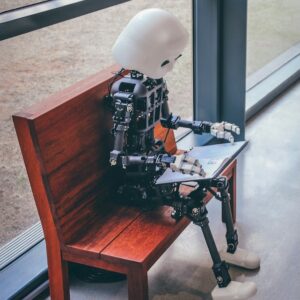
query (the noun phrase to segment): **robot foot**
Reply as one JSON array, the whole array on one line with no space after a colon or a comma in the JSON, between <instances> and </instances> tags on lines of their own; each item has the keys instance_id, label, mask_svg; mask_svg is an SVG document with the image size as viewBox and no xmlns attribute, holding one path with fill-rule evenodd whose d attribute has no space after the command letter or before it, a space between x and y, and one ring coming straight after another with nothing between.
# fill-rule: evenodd
<instances>
[{"instance_id":1,"label":"robot foot","mask_svg":"<svg viewBox=\"0 0 300 300\"><path fill-rule=\"evenodd\" d=\"M246 282L240 283L242 282L231 281L228 285L227 287L222 287L216 286L212 292L212 296L213 300L242 300L247 299L255 295L257 291L256 284L253 282Z\"/></svg>"},{"instance_id":2,"label":"robot foot","mask_svg":"<svg viewBox=\"0 0 300 300\"><path fill-rule=\"evenodd\" d=\"M260 264L260 259L257 254L254 253L244 249L242 249L238 247L235 252L236 253L228 253L227 250L227 246L225 246L221 249L220 254L221 258L230 264L248 269L255 269L259 268Z\"/></svg>"}]
</instances>

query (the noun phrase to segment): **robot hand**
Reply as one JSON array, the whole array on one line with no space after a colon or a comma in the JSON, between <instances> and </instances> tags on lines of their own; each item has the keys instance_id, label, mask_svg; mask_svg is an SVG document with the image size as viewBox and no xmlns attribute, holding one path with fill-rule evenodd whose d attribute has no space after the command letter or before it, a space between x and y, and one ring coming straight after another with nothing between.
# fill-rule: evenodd
<instances>
[{"instance_id":1,"label":"robot hand","mask_svg":"<svg viewBox=\"0 0 300 300\"><path fill-rule=\"evenodd\" d=\"M240 128L234 124L225 122L223 121L224 122L217 123L213 123L211 126L210 130L210 134L214 136L219 139L223 139L227 140L232 143L234 143L234 138L231 132L233 132L239 135L240 133Z\"/></svg>"},{"instance_id":2,"label":"robot hand","mask_svg":"<svg viewBox=\"0 0 300 300\"><path fill-rule=\"evenodd\" d=\"M192 157L188 157L186 152L184 154L173 156L174 158L175 156L175 161L172 163L170 165L171 170L180 172L184 174L188 174L192 175L197 174L203 177L205 177L206 174L202 167L202 166L199 161L199 160Z\"/></svg>"}]
</instances>

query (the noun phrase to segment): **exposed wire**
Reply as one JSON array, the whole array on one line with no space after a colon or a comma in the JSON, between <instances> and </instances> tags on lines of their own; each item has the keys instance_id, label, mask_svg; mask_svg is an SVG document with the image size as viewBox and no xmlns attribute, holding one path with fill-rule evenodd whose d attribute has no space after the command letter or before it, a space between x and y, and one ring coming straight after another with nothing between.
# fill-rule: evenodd
<instances>
[{"instance_id":1,"label":"exposed wire","mask_svg":"<svg viewBox=\"0 0 300 300\"><path fill-rule=\"evenodd\" d=\"M170 130L170 128L168 128L168 129L163 142L165 144L166 141L168 137Z\"/></svg>"},{"instance_id":2,"label":"exposed wire","mask_svg":"<svg viewBox=\"0 0 300 300\"><path fill-rule=\"evenodd\" d=\"M122 73L126 70L123 68L121 68L118 72L114 73L113 74L115 75L110 83L108 83L108 94L111 95L111 92L112 86L116 81L119 77L124 77Z\"/></svg>"}]
</instances>

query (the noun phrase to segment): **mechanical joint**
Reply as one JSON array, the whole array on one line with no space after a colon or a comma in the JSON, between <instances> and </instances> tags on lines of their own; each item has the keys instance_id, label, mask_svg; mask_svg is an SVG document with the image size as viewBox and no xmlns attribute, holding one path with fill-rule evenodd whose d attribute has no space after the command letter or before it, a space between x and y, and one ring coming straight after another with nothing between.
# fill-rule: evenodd
<instances>
[{"instance_id":1,"label":"mechanical joint","mask_svg":"<svg viewBox=\"0 0 300 300\"><path fill-rule=\"evenodd\" d=\"M225 287L230 283L231 279L228 271L229 267L225 261L222 261L222 262L215 264L214 264L213 268L212 268L217 281L218 286L221 288L221 287Z\"/></svg>"},{"instance_id":2,"label":"mechanical joint","mask_svg":"<svg viewBox=\"0 0 300 300\"><path fill-rule=\"evenodd\" d=\"M194 224L200 226L202 228L203 228L207 226L208 226L209 222L208 218L206 216L202 217L204 216L200 217L195 217L191 216L192 220Z\"/></svg>"},{"instance_id":3,"label":"mechanical joint","mask_svg":"<svg viewBox=\"0 0 300 300\"><path fill-rule=\"evenodd\" d=\"M218 177L212 180L212 182L211 182L213 187L216 187L219 191L226 190L228 187L228 181L226 177L222 176L223 177Z\"/></svg>"},{"instance_id":4,"label":"mechanical joint","mask_svg":"<svg viewBox=\"0 0 300 300\"><path fill-rule=\"evenodd\" d=\"M228 234L228 233L226 234L227 246L227 252L231 253L233 254L236 250L238 243L238 238L237 229L236 231L235 229L233 234Z\"/></svg>"},{"instance_id":5,"label":"mechanical joint","mask_svg":"<svg viewBox=\"0 0 300 300\"><path fill-rule=\"evenodd\" d=\"M178 129L179 125L180 127L179 120L180 122L180 117L178 116L173 116L171 113L168 118L161 118L160 121L162 126L166 128L173 129Z\"/></svg>"}]
</instances>

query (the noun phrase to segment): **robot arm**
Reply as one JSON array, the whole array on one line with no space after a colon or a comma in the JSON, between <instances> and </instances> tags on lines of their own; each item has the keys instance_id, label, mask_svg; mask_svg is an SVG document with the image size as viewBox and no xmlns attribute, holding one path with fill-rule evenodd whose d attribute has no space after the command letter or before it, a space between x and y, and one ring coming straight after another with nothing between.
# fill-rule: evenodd
<instances>
[{"instance_id":1,"label":"robot arm","mask_svg":"<svg viewBox=\"0 0 300 300\"><path fill-rule=\"evenodd\" d=\"M200 162L196 159L190 157L188 157L186 153L179 155L160 154L151 156L147 156L143 155L142 156L124 155L119 155L116 161L116 165L118 161L122 166L125 170L127 167L135 165L154 166L158 168L158 170L164 170L168 168L175 172L175 171L180 172L184 174L191 174L189 175L197 174L204 177L205 173Z\"/></svg>"},{"instance_id":2,"label":"robot arm","mask_svg":"<svg viewBox=\"0 0 300 300\"><path fill-rule=\"evenodd\" d=\"M209 133L219 139L224 139L229 141L232 143L234 142L234 138L231 132L238 134L240 134L240 128L234 124L226 122L215 123L204 121L192 121L182 120L179 116L175 116L171 114L166 118L161 118L161 123L163 127L172 129L176 129L180 127L187 128L191 129L195 134Z\"/></svg>"},{"instance_id":3,"label":"robot arm","mask_svg":"<svg viewBox=\"0 0 300 300\"><path fill-rule=\"evenodd\" d=\"M114 107L115 110L113 118L114 125L113 129L114 137L114 147L110 154L110 161L111 165L116 165L119 157L122 153L124 148L126 132L127 132L129 128L129 124L131 120L133 107L132 104L132 99L131 95L123 95L115 100Z\"/></svg>"}]
</instances>

